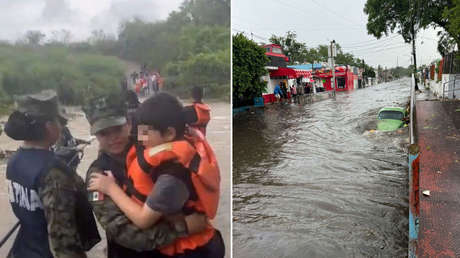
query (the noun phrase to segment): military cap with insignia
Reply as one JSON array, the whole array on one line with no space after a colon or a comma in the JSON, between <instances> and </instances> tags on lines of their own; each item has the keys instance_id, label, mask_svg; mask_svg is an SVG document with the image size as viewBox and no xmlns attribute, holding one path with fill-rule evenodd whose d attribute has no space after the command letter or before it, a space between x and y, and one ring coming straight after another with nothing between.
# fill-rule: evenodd
<instances>
[{"instance_id":1,"label":"military cap with insignia","mask_svg":"<svg viewBox=\"0 0 460 258\"><path fill-rule=\"evenodd\" d=\"M90 124L91 128L90 130L93 135L102 130L110 127L123 125L127 123L126 115L127 109L126 104L124 100L120 94L110 94L107 96L101 96L94 98L90 100L84 105L83 110L85 113L87 119Z\"/></svg>"}]
</instances>

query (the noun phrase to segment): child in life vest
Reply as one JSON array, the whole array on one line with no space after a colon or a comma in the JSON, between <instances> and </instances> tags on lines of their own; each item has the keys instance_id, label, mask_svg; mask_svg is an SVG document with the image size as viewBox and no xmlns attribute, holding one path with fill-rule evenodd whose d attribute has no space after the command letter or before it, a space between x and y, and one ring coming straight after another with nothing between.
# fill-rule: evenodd
<instances>
[{"instance_id":1,"label":"child in life vest","mask_svg":"<svg viewBox=\"0 0 460 258\"><path fill-rule=\"evenodd\" d=\"M99 191L110 196L131 221L141 228L147 228L164 217L173 216L178 213L189 214L193 212L201 212L211 219L215 218L219 197L220 173L214 153L202 134L185 124L184 108L177 98L166 93L159 93L142 103L136 113L138 124L138 140L144 147L133 146L127 156L126 163L131 186L134 192L129 197L116 183L109 171L106 176L96 173L90 180L88 190ZM179 238L172 244L159 249L164 256L176 257L214 257L218 258L224 256L224 245L220 232L209 223L208 227L202 232Z\"/></svg>"}]
</instances>

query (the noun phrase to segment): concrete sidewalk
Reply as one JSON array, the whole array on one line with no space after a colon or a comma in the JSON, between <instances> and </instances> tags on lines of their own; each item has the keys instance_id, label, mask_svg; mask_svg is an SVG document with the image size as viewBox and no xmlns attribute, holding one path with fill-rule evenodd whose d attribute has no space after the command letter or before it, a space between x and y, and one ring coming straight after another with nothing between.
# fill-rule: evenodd
<instances>
[{"instance_id":1,"label":"concrete sidewalk","mask_svg":"<svg viewBox=\"0 0 460 258\"><path fill-rule=\"evenodd\" d=\"M415 253L416 257L456 257L460 255L460 101L446 101L432 100L429 93L418 96L418 99L431 99L429 100L416 100L416 119L415 130L416 142L419 147L419 190L418 194L419 200L419 210L418 219L419 225L417 239L414 243L415 247ZM428 196L422 193L427 190L431 191Z\"/></svg>"}]
</instances>

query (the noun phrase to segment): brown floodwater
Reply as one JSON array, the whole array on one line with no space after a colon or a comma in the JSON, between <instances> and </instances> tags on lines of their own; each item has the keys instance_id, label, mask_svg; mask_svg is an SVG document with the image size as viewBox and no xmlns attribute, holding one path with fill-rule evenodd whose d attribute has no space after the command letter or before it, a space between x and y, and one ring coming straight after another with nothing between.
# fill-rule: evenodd
<instances>
[{"instance_id":1,"label":"brown floodwater","mask_svg":"<svg viewBox=\"0 0 460 258\"><path fill-rule=\"evenodd\" d=\"M264 108L236 115L233 122L233 257L247 258L256 257L407 257L408 233L408 172L406 148L408 140L408 129L404 128L391 133L375 132L377 111L384 106L405 106L408 101L410 82L408 78L344 93L338 93L336 97L304 104L269 105Z\"/></svg>"}]
</instances>

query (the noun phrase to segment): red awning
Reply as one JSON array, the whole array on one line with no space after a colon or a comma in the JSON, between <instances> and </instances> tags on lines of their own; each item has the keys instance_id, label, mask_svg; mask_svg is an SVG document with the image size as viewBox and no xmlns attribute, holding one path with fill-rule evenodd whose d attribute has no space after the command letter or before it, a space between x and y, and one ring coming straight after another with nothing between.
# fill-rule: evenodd
<instances>
[{"instance_id":1,"label":"red awning","mask_svg":"<svg viewBox=\"0 0 460 258\"><path fill-rule=\"evenodd\" d=\"M295 69L296 75L297 77L301 77L302 76L307 78L311 77L312 73L311 71L303 70Z\"/></svg>"},{"instance_id":2,"label":"red awning","mask_svg":"<svg viewBox=\"0 0 460 258\"><path fill-rule=\"evenodd\" d=\"M287 76L287 77L292 79L293 78L297 78L295 70L290 68L279 67L277 70L271 70L270 73L270 77L283 77Z\"/></svg>"}]
</instances>

